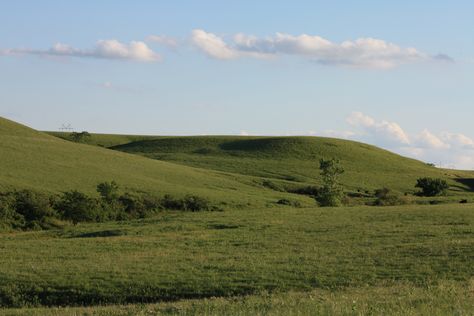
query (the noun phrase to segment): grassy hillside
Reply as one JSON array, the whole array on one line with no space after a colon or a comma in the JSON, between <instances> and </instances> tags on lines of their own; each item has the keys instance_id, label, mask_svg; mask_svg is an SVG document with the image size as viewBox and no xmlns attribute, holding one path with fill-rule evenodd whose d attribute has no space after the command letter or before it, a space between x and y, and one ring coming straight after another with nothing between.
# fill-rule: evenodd
<instances>
[{"instance_id":1,"label":"grassy hillside","mask_svg":"<svg viewBox=\"0 0 474 316\"><path fill-rule=\"evenodd\" d=\"M444 178L450 181L452 194L465 194L472 191L470 178L474 178L474 172L439 169L413 159L406 158L374 146L352 141L318 137L262 137L216 136L160 137L93 134L89 141L92 144L109 144L112 149L145 156L150 158L202 168L287 181L310 184L319 182L318 162L320 158L339 158L346 171L342 179L348 191L363 191L386 187L403 192L413 193L417 178L426 176ZM55 134L67 138L67 134ZM128 142L132 137L136 140Z\"/></svg>"},{"instance_id":2,"label":"grassy hillside","mask_svg":"<svg viewBox=\"0 0 474 316\"><path fill-rule=\"evenodd\" d=\"M471 205L440 205L428 206L325 208L292 209L286 208L242 210L238 212L205 212L199 213L163 212L154 218L118 223L84 224L60 230L28 232L0 233L0 305L15 306L38 303L50 305L83 305L111 303L152 302L164 300L257 294L263 292L308 291L315 289L330 289L336 292L347 287L364 289L394 285L431 286L447 281L459 282L461 288L468 286L474 276L474 213Z\"/></svg>"},{"instance_id":3,"label":"grassy hillside","mask_svg":"<svg viewBox=\"0 0 474 316\"><path fill-rule=\"evenodd\" d=\"M189 167L166 162L153 160L138 156L88 145L72 143L28 128L0 117L0 191L15 188L26 188L41 191L57 192L75 188L89 193L95 191L95 187L99 182L115 180L123 186L131 190L164 194L169 193L177 196L191 193L212 199L212 202L246 206L248 203L260 205L268 203L273 203L278 199L289 194L266 189L257 183L252 177L248 177Z\"/></svg>"}]
</instances>

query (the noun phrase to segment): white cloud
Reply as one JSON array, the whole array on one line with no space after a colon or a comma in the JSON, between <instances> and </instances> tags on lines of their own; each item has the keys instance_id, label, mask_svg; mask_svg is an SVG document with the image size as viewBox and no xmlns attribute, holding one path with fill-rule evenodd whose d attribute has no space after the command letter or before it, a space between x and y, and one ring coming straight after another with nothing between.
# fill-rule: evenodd
<instances>
[{"instance_id":1,"label":"white cloud","mask_svg":"<svg viewBox=\"0 0 474 316\"><path fill-rule=\"evenodd\" d=\"M402 128L396 123L383 120L378 122L372 118L360 112L353 112L346 120L349 124L355 127L359 127L363 129L365 133L376 139L377 141L393 143L400 144L410 144L410 140L408 136Z\"/></svg>"},{"instance_id":2,"label":"white cloud","mask_svg":"<svg viewBox=\"0 0 474 316\"><path fill-rule=\"evenodd\" d=\"M441 135L441 139L442 139L446 142L448 142L451 146L459 148L472 149L474 149L474 140L462 134L443 132Z\"/></svg>"},{"instance_id":3,"label":"white cloud","mask_svg":"<svg viewBox=\"0 0 474 316\"><path fill-rule=\"evenodd\" d=\"M432 57L411 47L405 48L379 39L367 38L360 38L353 41L345 41L339 44L330 41L321 37L304 34L295 36L283 33L277 33L272 37L260 38L239 33L228 43L221 37L203 30L197 29L192 31L192 41L195 45L209 56L218 59L235 59L241 57L254 57L263 58L280 55L294 55L303 57L321 64L330 65L376 68L391 68L403 64L430 60L434 61L441 60L452 60L449 56L443 55Z\"/></svg>"},{"instance_id":4,"label":"white cloud","mask_svg":"<svg viewBox=\"0 0 474 316\"><path fill-rule=\"evenodd\" d=\"M208 33L204 31L199 29L192 30L192 37L191 39L194 44L208 55L214 58L221 59L233 59L239 57L238 52L228 47L226 43L219 37L211 33Z\"/></svg>"},{"instance_id":5,"label":"white cloud","mask_svg":"<svg viewBox=\"0 0 474 316\"><path fill-rule=\"evenodd\" d=\"M422 148L442 149L446 149L450 148L450 145L444 142L438 137L426 129L424 129L417 137L417 145Z\"/></svg>"},{"instance_id":6,"label":"white cloud","mask_svg":"<svg viewBox=\"0 0 474 316\"><path fill-rule=\"evenodd\" d=\"M162 35L151 35L147 37L147 41L150 42L155 42L173 49L175 49L177 48L179 44L177 39L170 37Z\"/></svg>"},{"instance_id":7,"label":"white cloud","mask_svg":"<svg viewBox=\"0 0 474 316\"><path fill-rule=\"evenodd\" d=\"M318 135L358 140L384 148L400 154L427 162L435 163L438 167L465 169L474 169L474 140L466 135L458 133L446 132L435 134L426 129L421 130L421 132L411 135L404 131L400 125L394 122L383 120L377 120L360 112L354 112L346 118L346 122L356 130L334 131L328 131L320 133Z\"/></svg>"},{"instance_id":8,"label":"white cloud","mask_svg":"<svg viewBox=\"0 0 474 316\"><path fill-rule=\"evenodd\" d=\"M80 49L61 43L57 43L47 50L23 49L11 49L3 50L0 54L5 55L29 55L52 56L59 56L80 57L95 58L110 59L129 60L145 62L152 62L161 60L161 56L150 49L144 42L138 41L131 41L128 45L115 40L99 40L93 49Z\"/></svg>"}]
</instances>

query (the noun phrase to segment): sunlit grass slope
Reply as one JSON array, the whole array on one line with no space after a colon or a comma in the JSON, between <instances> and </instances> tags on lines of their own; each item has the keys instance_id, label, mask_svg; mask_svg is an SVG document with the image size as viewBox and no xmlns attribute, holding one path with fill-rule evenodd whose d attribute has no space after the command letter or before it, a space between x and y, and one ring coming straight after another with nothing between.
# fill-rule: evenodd
<instances>
[{"instance_id":1,"label":"sunlit grass slope","mask_svg":"<svg viewBox=\"0 0 474 316\"><path fill-rule=\"evenodd\" d=\"M23 188L54 192L75 189L90 192L94 191L96 185L100 182L114 180L124 187L134 190L166 194L182 195L190 193L209 198L214 202L223 202L234 205L260 204L270 202L275 202L278 198L289 194L269 190L256 184L252 178L238 175L227 175L223 173L210 170L199 169L166 162L153 160L139 156L88 145L72 143L31 129L19 124L0 118L0 189Z\"/></svg>"},{"instance_id":2,"label":"sunlit grass slope","mask_svg":"<svg viewBox=\"0 0 474 316\"><path fill-rule=\"evenodd\" d=\"M416 160L407 158L373 146L357 142L337 139L316 137L260 137L214 136L162 137L152 138L148 136L141 138L134 136L138 139L126 144L126 136L102 135L93 135L90 142L113 144L114 137L120 144L110 147L116 150L142 155L155 159L197 167L248 175L305 183L318 183L319 179L318 163L320 158L338 158L346 171L342 180L348 190L363 191L386 187L403 192L413 193L416 179L420 177L440 177L449 180L452 187L451 193L457 192L462 195L471 190L464 182L474 176L473 172L439 169Z\"/></svg>"}]
</instances>

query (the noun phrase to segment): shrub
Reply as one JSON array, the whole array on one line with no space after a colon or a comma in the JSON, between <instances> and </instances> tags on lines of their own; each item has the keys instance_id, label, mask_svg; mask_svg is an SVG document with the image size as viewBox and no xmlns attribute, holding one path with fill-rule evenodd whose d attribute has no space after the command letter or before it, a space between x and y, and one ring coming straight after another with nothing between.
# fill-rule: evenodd
<instances>
[{"instance_id":1,"label":"shrub","mask_svg":"<svg viewBox=\"0 0 474 316\"><path fill-rule=\"evenodd\" d=\"M118 197L118 193L119 187L115 181L111 181L113 182L104 182L97 185L97 191L105 201L110 202L115 201Z\"/></svg>"},{"instance_id":2,"label":"shrub","mask_svg":"<svg viewBox=\"0 0 474 316\"><path fill-rule=\"evenodd\" d=\"M377 199L375 200L374 205L379 206L390 206L406 204L409 202L403 197L401 197L397 194L392 192L390 189L386 188L381 188L383 189L378 189L375 191L375 195Z\"/></svg>"},{"instance_id":3,"label":"shrub","mask_svg":"<svg viewBox=\"0 0 474 316\"><path fill-rule=\"evenodd\" d=\"M161 203L159 199L155 197L147 195L143 196L139 196L128 193L125 193L119 197L119 201L122 206L124 211L128 216L130 218L143 218L147 216L151 213L161 208Z\"/></svg>"},{"instance_id":4,"label":"shrub","mask_svg":"<svg viewBox=\"0 0 474 316\"><path fill-rule=\"evenodd\" d=\"M192 195L188 195L181 199L175 198L167 194L161 200L161 204L165 209L178 210L190 211L194 212L199 211L211 210L208 200L198 196Z\"/></svg>"},{"instance_id":5,"label":"shrub","mask_svg":"<svg viewBox=\"0 0 474 316\"><path fill-rule=\"evenodd\" d=\"M86 131L81 131L83 132L72 132L69 136L70 140L74 142L78 142L80 143L87 142L87 140L91 138L91 134Z\"/></svg>"},{"instance_id":6,"label":"shrub","mask_svg":"<svg viewBox=\"0 0 474 316\"><path fill-rule=\"evenodd\" d=\"M57 205L58 210L60 211L64 219L70 220L75 224L82 222L99 221L101 217L98 211L98 204L95 200L80 192L73 190L75 191L64 192Z\"/></svg>"},{"instance_id":7,"label":"shrub","mask_svg":"<svg viewBox=\"0 0 474 316\"><path fill-rule=\"evenodd\" d=\"M288 189L287 192L297 194L306 195L314 197L318 196L319 190L320 189L316 186L306 186L304 187Z\"/></svg>"},{"instance_id":8,"label":"shrub","mask_svg":"<svg viewBox=\"0 0 474 316\"><path fill-rule=\"evenodd\" d=\"M13 193L6 193L4 194L0 194L0 229L9 228L21 228L25 227L26 222L23 216L15 211L15 199Z\"/></svg>"},{"instance_id":9,"label":"shrub","mask_svg":"<svg viewBox=\"0 0 474 316\"><path fill-rule=\"evenodd\" d=\"M193 211L191 212L204 211L209 210L209 204L208 200L198 196L192 195L188 195L183 198L184 209L186 211Z\"/></svg>"},{"instance_id":10,"label":"shrub","mask_svg":"<svg viewBox=\"0 0 474 316\"><path fill-rule=\"evenodd\" d=\"M177 199L168 194L167 194L160 200L161 204L165 209L178 210L184 209L184 203L182 199Z\"/></svg>"},{"instance_id":11,"label":"shrub","mask_svg":"<svg viewBox=\"0 0 474 316\"><path fill-rule=\"evenodd\" d=\"M27 190L23 190L14 192L14 208L16 212L22 215L27 222L42 221L45 217L54 216L55 212L52 206L51 198L46 195L31 191Z\"/></svg>"},{"instance_id":12,"label":"shrub","mask_svg":"<svg viewBox=\"0 0 474 316\"><path fill-rule=\"evenodd\" d=\"M423 178L419 178L415 187L420 188L422 192L419 192L419 195L426 196L435 196L440 195L445 193L449 187L448 183L444 180L439 178L430 178L427 177Z\"/></svg>"},{"instance_id":13,"label":"shrub","mask_svg":"<svg viewBox=\"0 0 474 316\"><path fill-rule=\"evenodd\" d=\"M277 204L290 206L297 207L301 207L301 203L298 201L291 201L287 199L281 199L277 201Z\"/></svg>"}]
</instances>

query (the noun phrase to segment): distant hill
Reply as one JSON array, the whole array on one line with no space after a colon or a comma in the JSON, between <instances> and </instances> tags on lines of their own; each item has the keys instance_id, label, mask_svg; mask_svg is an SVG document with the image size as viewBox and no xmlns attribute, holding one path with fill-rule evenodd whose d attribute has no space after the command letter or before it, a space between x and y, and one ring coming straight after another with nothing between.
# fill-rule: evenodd
<instances>
[{"instance_id":1,"label":"distant hill","mask_svg":"<svg viewBox=\"0 0 474 316\"><path fill-rule=\"evenodd\" d=\"M96 185L101 182L114 180L122 186L134 191L142 191L160 194L168 193L177 196L191 193L206 197L216 202L242 206L271 203L290 194L267 189L252 177L229 174L211 170L200 169L167 162L154 160L139 156L90 145L73 143L34 130L0 117L0 190L19 189L27 188L40 191L57 192L74 189L90 193L95 192Z\"/></svg>"},{"instance_id":2,"label":"distant hill","mask_svg":"<svg viewBox=\"0 0 474 316\"><path fill-rule=\"evenodd\" d=\"M358 142L331 138L315 137L264 137L242 136L203 136L159 137L94 134L89 141L92 144L108 144L111 149L144 156L153 159L206 169L280 180L284 180L292 183L311 184L320 182L318 166L320 158L338 158L346 171L342 178L347 190L355 192L387 187L403 193L411 193L415 191L414 186L418 177L439 177L447 179L451 185L451 194L465 194L471 190L469 179L474 178L474 172L434 168L420 161L404 157L376 147ZM55 134L66 139L66 134Z\"/></svg>"}]
</instances>

